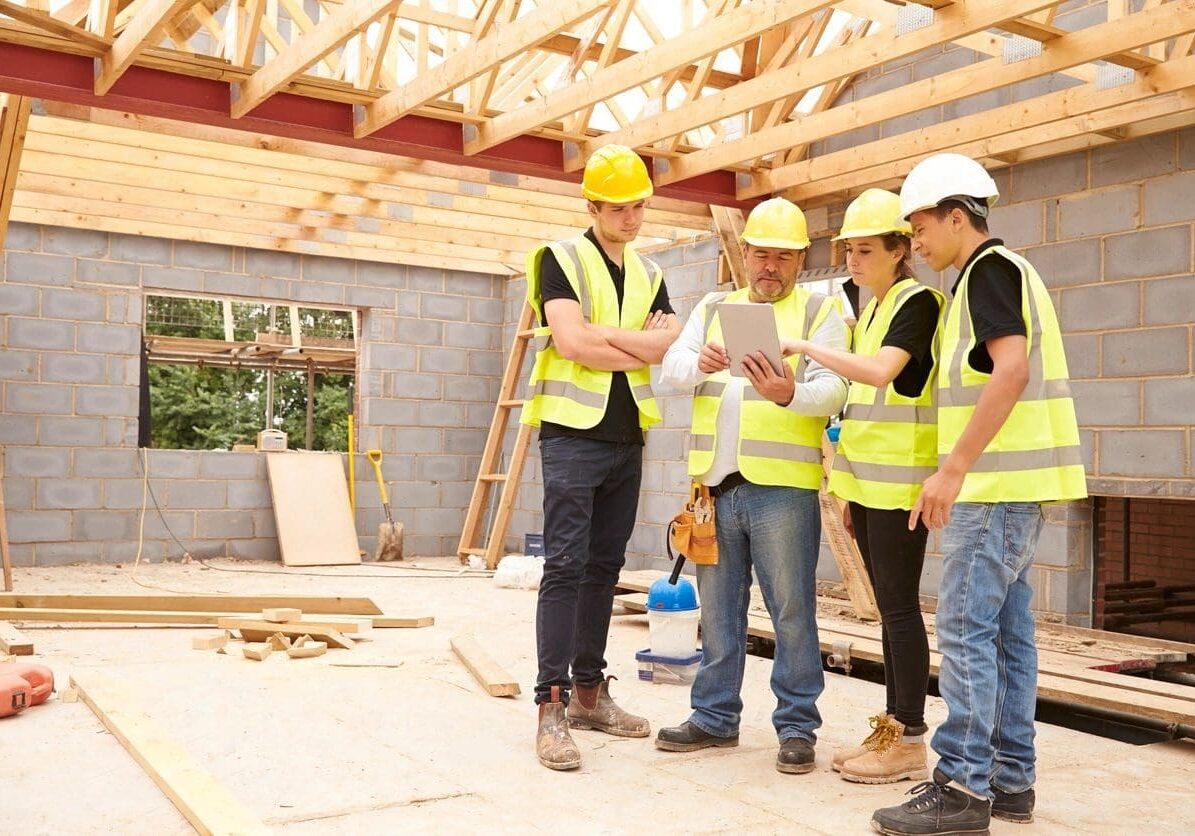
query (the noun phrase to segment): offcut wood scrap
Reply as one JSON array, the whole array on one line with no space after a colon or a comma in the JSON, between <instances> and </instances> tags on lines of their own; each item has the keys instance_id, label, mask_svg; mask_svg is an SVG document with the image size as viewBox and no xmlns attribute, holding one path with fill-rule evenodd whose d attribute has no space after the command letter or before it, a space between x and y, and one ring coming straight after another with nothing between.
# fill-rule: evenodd
<instances>
[{"instance_id":1,"label":"offcut wood scrap","mask_svg":"<svg viewBox=\"0 0 1195 836\"><path fill-rule=\"evenodd\" d=\"M0 621L0 655L9 654L16 656L32 655L34 651L33 642L9 623Z\"/></svg>"},{"instance_id":2,"label":"offcut wood scrap","mask_svg":"<svg viewBox=\"0 0 1195 836\"><path fill-rule=\"evenodd\" d=\"M287 650L291 647L291 639L281 633L277 632L268 637L267 642L272 650L282 651Z\"/></svg>"},{"instance_id":3,"label":"offcut wood scrap","mask_svg":"<svg viewBox=\"0 0 1195 836\"><path fill-rule=\"evenodd\" d=\"M491 696L518 696L521 692L520 686L513 676L489 656L472 636L462 635L451 638L450 645L455 653L477 680Z\"/></svg>"},{"instance_id":4,"label":"offcut wood scrap","mask_svg":"<svg viewBox=\"0 0 1195 836\"><path fill-rule=\"evenodd\" d=\"M291 647L287 649L287 653L290 658L308 658L320 656L326 653L327 649L327 643L313 640L308 636L303 636Z\"/></svg>"},{"instance_id":5,"label":"offcut wood scrap","mask_svg":"<svg viewBox=\"0 0 1195 836\"><path fill-rule=\"evenodd\" d=\"M285 622L298 621L302 616L302 610L297 608L279 607L267 608L262 610L262 619L266 621L278 623Z\"/></svg>"},{"instance_id":6,"label":"offcut wood scrap","mask_svg":"<svg viewBox=\"0 0 1195 836\"><path fill-rule=\"evenodd\" d=\"M264 661L271 653L273 649L268 643L263 642L245 643L242 649L244 656L249 659L259 661Z\"/></svg>"},{"instance_id":7,"label":"offcut wood scrap","mask_svg":"<svg viewBox=\"0 0 1195 836\"><path fill-rule=\"evenodd\" d=\"M429 615L417 616L388 616L374 616L371 621L373 628L419 628L434 626L434 617Z\"/></svg>"},{"instance_id":8,"label":"offcut wood scrap","mask_svg":"<svg viewBox=\"0 0 1195 836\"><path fill-rule=\"evenodd\" d=\"M227 643L230 637L229 631L222 630L217 633L192 637L192 648L195 650L218 650L224 647Z\"/></svg>"}]
</instances>

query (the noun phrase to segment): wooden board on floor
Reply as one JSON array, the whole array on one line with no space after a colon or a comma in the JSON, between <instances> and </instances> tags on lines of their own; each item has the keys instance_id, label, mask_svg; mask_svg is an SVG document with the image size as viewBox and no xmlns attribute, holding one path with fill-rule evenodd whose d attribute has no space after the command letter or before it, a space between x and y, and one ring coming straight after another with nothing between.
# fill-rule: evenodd
<instances>
[{"instance_id":1,"label":"wooden board on floor","mask_svg":"<svg viewBox=\"0 0 1195 836\"><path fill-rule=\"evenodd\" d=\"M138 696L134 690L97 671L74 672L70 683L107 729L113 734L183 815L202 834L269 834L269 830L248 808L211 774L198 765L178 743L171 739L165 730L140 710Z\"/></svg>"},{"instance_id":2,"label":"wooden board on floor","mask_svg":"<svg viewBox=\"0 0 1195 836\"><path fill-rule=\"evenodd\" d=\"M341 565L361 563L357 536L348 498L346 477L341 455L334 453L287 452L267 454L267 467L282 561L289 566Z\"/></svg>"},{"instance_id":3,"label":"wooden board on floor","mask_svg":"<svg viewBox=\"0 0 1195 836\"><path fill-rule=\"evenodd\" d=\"M33 642L7 622L0 621L0 655L9 654L17 656L34 654Z\"/></svg>"},{"instance_id":4,"label":"wooden board on floor","mask_svg":"<svg viewBox=\"0 0 1195 836\"><path fill-rule=\"evenodd\" d=\"M415 616L411 617L389 616L382 616L373 617L371 620L373 628L420 628L433 626L435 620L433 616Z\"/></svg>"},{"instance_id":5,"label":"wooden board on floor","mask_svg":"<svg viewBox=\"0 0 1195 836\"><path fill-rule=\"evenodd\" d=\"M312 639L325 642L329 647L345 649L352 649L355 645L354 640L337 629L331 628L314 629L306 625L291 625L271 624L267 623L269 628L257 629L246 627L237 628L243 640L250 643L267 641L272 634L279 633L285 636L292 637L308 636Z\"/></svg>"},{"instance_id":6,"label":"wooden board on floor","mask_svg":"<svg viewBox=\"0 0 1195 836\"><path fill-rule=\"evenodd\" d=\"M483 649L473 636L462 635L451 638L450 643L453 651L491 696L499 697L520 695L521 690L517 681Z\"/></svg>"},{"instance_id":7,"label":"wooden board on floor","mask_svg":"<svg viewBox=\"0 0 1195 836\"><path fill-rule=\"evenodd\" d=\"M260 596L210 595L147 595L45 594L0 594L0 608L93 609L148 611L161 610L176 611L236 613L254 613L270 607L294 607L308 613L347 615L380 615L383 611L368 597L264 595Z\"/></svg>"},{"instance_id":8,"label":"wooden board on floor","mask_svg":"<svg viewBox=\"0 0 1195 836\"><path fill-rule=\"evenodd\" d=\"M227 630L238 630L247 629L259 631L281 632L285 635L304 635L303 631L313 636L311 631L336 630L347 633L357 633L361 628L361 623L354 621L321 621L313 619L306 619L289 622L275 622L257 618L220 617L217 621L217 627Z\"/></svg>"}]
</instances>

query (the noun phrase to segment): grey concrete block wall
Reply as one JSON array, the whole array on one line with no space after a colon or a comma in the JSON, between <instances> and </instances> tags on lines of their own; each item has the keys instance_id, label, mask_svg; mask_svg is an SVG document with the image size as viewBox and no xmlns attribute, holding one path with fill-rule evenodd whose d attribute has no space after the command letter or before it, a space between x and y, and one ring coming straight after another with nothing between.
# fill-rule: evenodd
<instances>
[{"instance_id":1,"label":"grey concrete block wall","mask_svg":"<svg viewBox=\"0 0 1195 836\"><path fill-rule=\"evenodd\" d=\"M161 291L341 305L362 311L358 428L360 449L381 448L396 518L404 523L409 555L454 554L501 372L503 277L394 266L16 223L10 225L0 264L0 444L5 445L5 492L14 556L19 565L135 559L143 498L142 460L137 447L138 370L144 295ZM264 457L254 452L149 450L149 485L162 513L148 501L142 557L147 560L177 559L183 554L271 559L279 557ZM358 529L362 548L372 555L383 512L371 470L362 455L357 460Z\"/></svg>"}]
</instances>

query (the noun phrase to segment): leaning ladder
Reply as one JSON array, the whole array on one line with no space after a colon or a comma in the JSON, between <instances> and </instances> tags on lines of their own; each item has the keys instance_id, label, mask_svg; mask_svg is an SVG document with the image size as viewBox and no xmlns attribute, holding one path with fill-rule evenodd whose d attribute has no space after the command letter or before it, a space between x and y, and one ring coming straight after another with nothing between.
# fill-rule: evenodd
<instances>
[{"instance_id":1,"label":"leaning ladder","mask_svg":"<svg viewBox=\"0 0 1195 836\"><path fill-rule=\"evenodd\" d=\"M484 557L487 568L494 569L501 558L506 535L518 490L532 429L529 425L519 424L508 468L505 473L498 472L506 433L513 413L526 402L516 398L526 352L534 332L535 315L530 305L525 303L521 314L508 358L487 440L482 457L457 551L462 564L472 555ZM502 487L488 533L483 540L483 516L491 501L491 489L499 483Z\"/></svg>"}]
</instances>

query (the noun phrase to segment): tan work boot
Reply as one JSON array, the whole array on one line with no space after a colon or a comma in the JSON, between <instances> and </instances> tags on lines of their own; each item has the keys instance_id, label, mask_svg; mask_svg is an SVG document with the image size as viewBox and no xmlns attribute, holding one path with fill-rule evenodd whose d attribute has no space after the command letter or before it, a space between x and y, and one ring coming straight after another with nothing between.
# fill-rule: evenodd
<instances>
[{"instance_id":1,"label":"tan work boot","mask_svg":"<svg viewBox=\"0 0 1195 836\"><path fill-rule=\"evenodd\" d=\"M570 725L577 729L592 729L623 737L647 737L650 733L650 725L646 719L630 714L621 708L614 702L609 693L609 681L616 678L612 676L595 686L583 686L574 682L571 701L568 706L566 715Z\"/></svg>"},{"instance_id":2,"label":"tan work boot","mask_svg":"<svg viewBox=\"0 0 1195 836\"><path fill-rule=\"evenodd\" d=\"M892 715L885 714L871 717L869 722L873 730L861 745L847 749L840 749L835 752L831 763L833 771L841 771L843 764L847 761L858 757L868 752L870 744L883 734L883 730L889 722L895 721Z\"/></svg>"},{"instance_id":3,"label":"tan work boot","mask_svg":"<svg viewBox=\"0 0 1195 836\"><path fill-rule=\"evenodd\" d=\"M551 701L538 705L538 726L536 740L537 755L542 765L555 770L569 770L578 768L581 763L580 752L570 734L565 707L560 698L560 688L554 685L551 690Z\"/></svg>"},{"instance_id":4,"label":"tan work boot","mask_svg":"<svg viewBox=\"0 0 1195 836\"><path fill-rule=\"evenodd\" d=\"M857 757L846 761L839 771L843 779L852 782L870 784L883 784L906 780L924 781L928 779L927 756L924 742L908 743L904 741L905 726L894 719L889 719L884 731L868 744L868 751Z\"/></svg>"}]
</instances>

